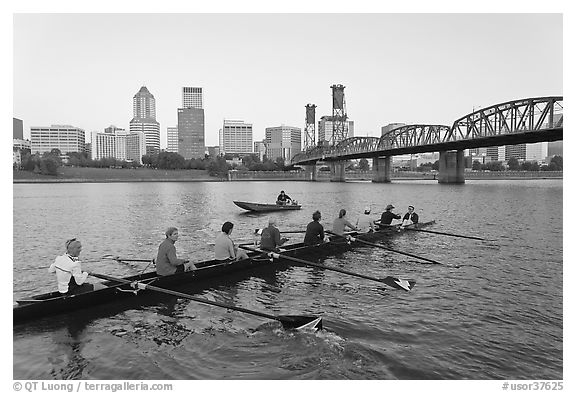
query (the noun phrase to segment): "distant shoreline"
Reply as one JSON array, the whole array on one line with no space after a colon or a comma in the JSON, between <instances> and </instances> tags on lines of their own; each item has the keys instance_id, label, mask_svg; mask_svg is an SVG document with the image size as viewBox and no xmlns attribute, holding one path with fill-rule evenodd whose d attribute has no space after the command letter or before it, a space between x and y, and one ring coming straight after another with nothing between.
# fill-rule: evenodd
<instances>
[{"instance_id":1,"label":"distant shoreline","mask_svg":"<svg viewBox=\"0 0 576 393\"><path fill-rule=\"evenodd\" d=\"M146 168L130 169L84 168L61 167L57 176L40 175L31 172L19 171L13 171L13 184L71 183L112 183L135 182L215 182L228 181L228 178L210 177L205 170L162 170ZM504 171L500 172L465 172L465 180L516 180L539 179L563 179L563 172L521 172ZM303 172L235 172L230 181L306 181ZM427 172L392 172L391 181L420 180L437 181L437 175ZM371 171L349 173L346 181L371 181L372 177ZM330 181L330 174L326 172L319 172L317 180L322 182Z\"/></svg>"}]
</instances>

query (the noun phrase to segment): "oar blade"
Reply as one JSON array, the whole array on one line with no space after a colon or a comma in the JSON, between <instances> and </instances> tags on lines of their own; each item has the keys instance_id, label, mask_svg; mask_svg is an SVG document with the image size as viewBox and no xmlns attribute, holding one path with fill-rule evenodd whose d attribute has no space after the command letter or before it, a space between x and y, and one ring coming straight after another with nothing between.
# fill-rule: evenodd
<instances>
[{"instance_id":1,"label":"oar blade","mask_svg":"<svg viewBox=\"0 0 576 393\"><path fill-rule=\"evenodd\" d=\"M301 331L316 331L322 329L322 318L318 316L304 315L282 315L277 319L281 322L284 329L293 329Z\"/></svg>"},{"instance_id":2,"label":"oar blade","mask_svg":"<svg viewBox=\"0 0 576 393\"><path fill-rule=\"evenodd\" d=\"M406 280L390 276L388 276L380 280L382 281L382 282L389 286L393 288L400 289L407 291L411 291L414 286L415 286L416 282L415 280Z\"/></svg>"}]
</instances>

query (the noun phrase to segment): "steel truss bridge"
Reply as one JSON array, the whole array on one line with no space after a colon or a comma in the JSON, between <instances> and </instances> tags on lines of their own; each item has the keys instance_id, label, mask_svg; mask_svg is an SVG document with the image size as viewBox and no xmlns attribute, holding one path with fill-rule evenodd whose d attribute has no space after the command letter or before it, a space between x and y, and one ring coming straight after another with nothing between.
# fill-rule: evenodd
<instances>
[{"instance_id":1,"label":"steel truss bridge","mask_svg":"<svg viewBox=\"0 0 576 393\"><path fill-rule=\"evenodd\" d=\"M342 161L351 159L368 158L430 152L471 149L484 147L563 140L563 96L553 96L521 99L498 104L475 111L455 121L452 126L416 124L402 126L392 130L380 137L356 137L348 138L332 146L314 147L293 157L292 164L297 165L314 164L318 161Z\"/></svg>"}]
</instances>

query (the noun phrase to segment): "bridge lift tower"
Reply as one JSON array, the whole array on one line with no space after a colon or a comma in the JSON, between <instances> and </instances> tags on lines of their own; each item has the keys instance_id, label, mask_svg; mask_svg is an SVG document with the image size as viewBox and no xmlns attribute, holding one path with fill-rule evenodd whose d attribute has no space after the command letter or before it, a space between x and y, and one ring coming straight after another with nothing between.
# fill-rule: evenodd
<instances>
[{"instance_id":1,"label":"bridge lift tower","mask_svg":"<svg viewBox=\"0 0 576 393\"><path fill-rule=\"evenodd\" d=\"M304 107L306 107L306 117L304 149L306 151L312 148L316 147L315 136L316 135L315 128L315 111L316 105L312 104L308 104Z\"/></svg>"},{"instance_id":2,"label":"bridge lift tower","mask_svg":"<svg viewBox=\"0 0 576 393\"><path fill-rule=\"evenodd\" d=\"M344 94L344 90L345 86L340 84L336 85L331 85L332 90L333 106L332 112L333 130L331 139L330 144L335 145L341 141L347 138L347 132L346 125L347 117Z\"/></svg>"}]
</instances>

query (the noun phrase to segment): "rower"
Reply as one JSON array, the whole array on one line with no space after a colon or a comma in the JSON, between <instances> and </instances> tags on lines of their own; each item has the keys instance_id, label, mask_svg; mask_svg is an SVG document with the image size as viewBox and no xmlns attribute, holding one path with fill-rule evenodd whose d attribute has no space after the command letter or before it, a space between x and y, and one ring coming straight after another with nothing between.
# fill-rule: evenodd
<instances>
[{"instance_id":1,"label":"rower","mask_svg":"<svg viewBox=\"0 0 576 393\"><path fill-rule=\"evenodd\" d=\"M56 257L54 262L49 266L49 272L56 274L59 292L64 295L72 295L91 291L95 288L93 285L85 282L89 274L88 272L82 270L79 258L82 248L81 242L75 238L66 241L65 245L66 249L66 253L60 256Z\"/></svg>"},{"instance_id":2,"label":"rower","mask_svg":"<svg viewBox=\"0 0 576 393\"><path fill-rule=\"evenodd\" d=\"M186 269L186 264L190 261L183 259L177 258L175 243L178 239L179 236L178 229L174 227L169 227L165 232L166 239L160 244L155 262L156 266L156 271L159 276L165 276L179 273L183 273ZM193 270L197 269L196 268L193 263L187 265Z\"/></svg>"},{"instance_id":3,"label":"rower","mask_svg":"<svg viewBox=\"0 0 576 393\"><path fill-rule=\"evenodd\" d=\"M323 226L320 224L321 214L318 210L313 213L312 217L313 221L308 224L306 230L304 241L304 245L313 245L322 243L329 240L327 238L325 241L325 235Z\"/></svg>"},{"instance_id":4,"label":"rower","mask_svg":"<svg viewBox=\"0 0 576 393\"><path fill-rule=\"evenodd\" d=\"M288 204L288 201L292 202L292 198L291 198L282 190L278 196L277 199L276 204L280 205L284 205Z\"/></svg>"},{"instance_id":5,"label":"rower","mask_svg":"<svg viewBox=\"0 0 576 393\"><path fill-rule=\"evenodd\" d=\"M337 235L343 235L346 228L347 227L354 231L358 231L359 229L348 221L345 216L346 216L346 210L342 208L339 212L339 217L334 220L332 232Z\"/></svg>"},{"instance_id":6,"label":"rower","mask_svg":"<svg viewBox=\"0 0 576 393\"><path fill-rule=\"evenodd\" d=\"M403 216L402 220L402 227L405 227L411 225L417 226L419 218L417 213L414 212L414 206L410 205L409 207L408 205L408 212Z\"/></svg>"},{"instance_id":7,"label":"rower","mask_svg":"<svg viewBox=\"0 0 576 393\"><path fill-rule=\"evenodd\" d=\"M374 223L374 219L373 221L370 217L371 210L370 207L366 206L364 210L364 214L359 216L359 217L356 222L356 226L360 232L372 232L375 230Z\"/></svg>"},{"instance_id":8,"label":"rower","mask_svg":"<svg viewBox=\"0 0 576 393\"><path fill-rule=\"evenodd\" d=\"M218 235L215 242L215 259L221 261L232 262L248 258L246 251L236 246L230 237L234 226L232 222L226 221L222 226L221 231Z\"/></svg>"},{"instance_id":9,"label":"rower","mask_svg":"<svg viewBox=\"0 0 576 393\"><path fill-rule=\"evenodd\" d=\"M401 216L394 213L391 211L395 208L392 204L388 204L390 205L387 205L385 211L382 213L381 218L379 225L381 227L387 227L391 225L393 219L401 219Z\"/></svg>"},{"instance_id":10,"label":"rower","mask_svg":"<svg viewBox=\"0 0 576 393\"><path fill-rule=\"evenodd\" d=\"M289 239L287 238L281 238L280 232L276 226L276 218L270 217L268 227L264 228L261 235L260 249L268 251L280 251L277 249Z\"/></svg>"}]
</instances>

